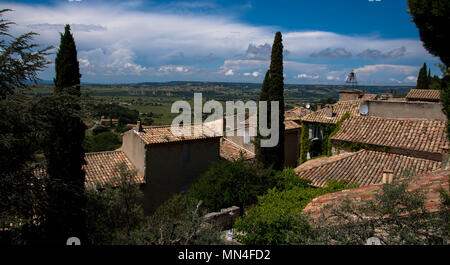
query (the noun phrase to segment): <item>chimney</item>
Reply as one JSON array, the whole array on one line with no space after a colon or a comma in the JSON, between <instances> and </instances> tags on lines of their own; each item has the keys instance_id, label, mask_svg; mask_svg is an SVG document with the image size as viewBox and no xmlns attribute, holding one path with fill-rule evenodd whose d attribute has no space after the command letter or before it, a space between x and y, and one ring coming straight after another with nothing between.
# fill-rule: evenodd
<instances>
[{"instance_id":1,"label":"chimney","mask_svg":"<svg viewBox=\"0 0 450 265\"><path fill-rule=\"evenodd\" d=\"M142 129L141 121L137 121L136 130L138 132L143 132L143 127Z\"/></svg>"},{"instance_id":2,"label":"chimney","mask_svg":"<svg viewBox=\"0 0 450 265\"><path fill-rule=\"evenodd\" d=\"M393 181L393 171L391 170L385 169L383 170L382 179L382 184L386 184L394 182Z\"/></svg>"},{"instance_id":3,"label":"chimney","mask_svg":"<svg viewBox=\"0 0 450 265\"><path fill-rule=\"evenodd\" d=\"M449 163L448 164L449 160L449 146L447 145L443 147L442 159L441 163L441 167L442 169L446 169L447 168Z\"/></svg>"},{"instance_id":4,"label":"chimney","mask_svg":"<svg viewBox=\"0 0 450 265\"><path fill-rule=\"evenodd\" d=\"M327 118L331 118L333 113L332 106L330 105L326 105L325 107L326 111L325 114Z\"/></svg>"}]
</instances>

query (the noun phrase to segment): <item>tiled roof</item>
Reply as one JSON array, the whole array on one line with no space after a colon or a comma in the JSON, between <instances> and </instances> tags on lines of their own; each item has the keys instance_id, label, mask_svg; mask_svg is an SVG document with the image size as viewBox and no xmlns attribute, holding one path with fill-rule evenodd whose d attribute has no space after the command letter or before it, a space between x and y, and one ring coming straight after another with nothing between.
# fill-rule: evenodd
<instances>
[{"instance_id":1,"label":"tiled roof","mask_svg":"<svg viewBox=\"0 0 450 265\"><path fill-rule=\"evenodd\" d=\"M382 184L376 184L374 185L366 186L323 195L314 199L304 208L303 212L309 215L313 220L319 218L322 214L326 215L328 213L327 206L334 206L338 205L347 199L355 203L362 203L368 200L373 200L378 193L382 191ZM441 188L448 189L449 184L448 182L450 174L450 169L441 170L441 169L412 177L412 181L408 187L408 191L419 191L423 193L425 197L425 206L429 212L434 212L438 211L440 203L440 195L439 191Z\"/></svg>"},{"instance_id":2,"label":"tiled roof","mask_svg":"<svg viewBox=\"0 0 450 265\"><path fill-rule=\"evenodd\" d=\"M285 111L285 121L292 120L298 120L302 117L313 112L310 110L300 106L297 106L289 110Z\"/></svg>"},{"instance_id":3,"label":"tiled roof","mask_svg":"<svg viewBox=\"0 0 450 265\"><path fill-rule=\"evenodd\" d=\"M239 158L241 153L241 151L245 159L251 159L255 158L255 154L254 153L250 151L245 149L238 145L225 138L222 138L220 145L220 156L225 159L230 160L235 160Z\"/></svg>"},{"instance_id":4,"label":"tiled roof","mask_svg":"<svg viewBox=\"0 0 450 265\"><path fill-rule=\"evenodd\" d=\"M447 145L448 141L446 135L446 121L436 120L411 120L393 119L365 116L353 116L343 122L340 129L332 138L333 141L337 140L341 141L354 142L390 147L400 148L409 150L420 151L435 153L443 153L443 147Z\"/></svg>"},{"instance_id":5,"label":"tiled roof","mask_svg":"<svg viewBox=\"0 0 450 265\"><path fill-rule=\"evenodd\" d=\"M103 186L107 183L114 185L118 184L120 180L118 165L125 163L127 170L135 170L134 166L127 157L122 151L107 151L109 152L104 152L86 153L85 156L86 165L82 166L86 173L86 185L91 187L96 186ZM134 182L138 184L145 183L143 177L137 174L134 178Z\"/></svg>"},{"instance_id":6,"label":"tiled roof","mask_svg":"<svg viewBox=\"0 0 450 265\"><path fill-rule=\"evenodd\" d=\"M336 159L332 160L328 157L318 158L307 162L316 162L316 166L309 167L306 163L296 168L295 171L299 177L306 179L311 180L313 186L324 187L330 179L336 179L338 180L345 179L351 183L357 183L361 186L365 186L382 182L382 174L384 169L392 170L395 175L399 175L407 168L418 174L438 169L441 165L441 162L417 158L410 157L402 155L373 151L361 150L350 155L346 154L342 154Z\"/></svg>"},{"instance_id":7,"label":"tiled roof","mask_svg":"<svg viewBox=\"0 0 450 265\"><path fill-rule=\"evenodd\" d=\"M364 94L362 98L362 100L375 100L377 96L377 94Z\"/></svg>"},{"instance_id":8,"label":"tiled roof","mask_svg":"<svg viewBox=\"0 0 450 265\"><path fill-rule=\"evenodd\" d=\"M440 100L440 90L424 89L411 89L407 95L406 97L407 99L416 100L425 100L423 101L431 100L435 101Z\"/></svg>"},{"instance_id":9,"label":"tiled roof","mask_svg":"<svg viewBox=\"0 0 450 265\"><path fill-rule=\"evenodd\" d=\"M286 130L298 129L301 128L301 124L295 121L291 120L286 120L284 121L285 129Z\"/></svg>"},{"instance_id":10,"label":"tiled roof","mask_svg":"<svg viewBox=\"0 0 450 265\"><path fill-rule=\"evenodd\" d=\"M85 187L101 187L108 183L114 186L117 185L120 180L120 177L118 167L123 162L128 170L136 170L132 164L125 154L121 151L107 151L105 152L86 153L85 158L86 164L82 167L85 171ZM41 177L46 175L46 171L45 168L37 168L34 172L36 176ZM134 183L139 184L145 183L143 177L137 174L133 178Z\"/></svg>"},{"instance_id":11,"label":"tiled roof","mask_svg":"<svg viewBox=\"0 0 450 265\"><path fill-rule=\"evenodd\" d=\"M176 142L194 140L212 138L221 136L214 134L214 132L206 126L198 125L174 126L168 125L166 126L155 126L150 128L146 128L141 132L137 133L142 140L147 144L155 144L172 142ZM172 128L175 130L179 130L180 133L186 132L183 134L185 135L177 136L172 133ZM201 134L197 136L195 133L195 129L199 129Z\"/></svg>"},{"instance_id":12,"label":"tiled roof","mask_svg":"<svg viewBox=\"0 0 450 265\"><path fill-rule=\"evenodd\" d=\"M327 116L327 107L325 107L312 113L307 115L302 118L302 121L323 123L336 124L347 112L351 115L359 115L359 107L363 100L350 100L346 101L340 101L332 105L331 104L332 112L332 117Z\"/></svg>"}]
</instances>

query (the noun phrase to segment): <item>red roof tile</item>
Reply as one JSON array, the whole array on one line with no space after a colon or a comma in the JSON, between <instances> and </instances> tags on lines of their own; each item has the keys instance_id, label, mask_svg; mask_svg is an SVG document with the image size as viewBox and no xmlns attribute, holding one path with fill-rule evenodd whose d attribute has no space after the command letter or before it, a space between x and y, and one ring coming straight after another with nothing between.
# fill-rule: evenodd
<instances>
[{"instance_id":1,"label":"red roof tile","mask_svg":"<svg viewBox=\"0 0 450 265\"><path fill-rule=\"evenodd\" d=\"M309 215L313 219L318 219L322 214L326 214L330 212L322 212L329 206L334 206L338 205L347 199L355 203L361 203L368 200L373 200L376 194L382 191L382 183L373 185L351 189L323 195L314 199L304 208L303 212ZM408 191L415 191L417 190L425 194L425 206L429 212L434 212L439 211L440 197L439 191L441 188L448 189L449 184L448 182L450 174L450 169L441 170L441 169L431 172L427 172L427 173L412 177L412 180L408 187Z\"/></svg>"},{"instance_id":2,"label":"red roof tile","mask_svg":"<svg viewBox=\"0 0 450 265\"><path fill-rule=\"evenodd\" d=\"M216 135L213 130L210 129L206 126L202 126L201 124L199 125L173 126L169 125L163 126L155 126L148 128L143 129L143 132L136 132L143 141L147 144L155 144L172 142L176 142L194 140L222 137L220 135ZM180 134L184 129L186 133L184 136L176 136L172 131L172 129L176 130L180 130ZM195 135L195 129L198 129L200 131L200 135ZM186 135L190 133L190 136Z\"/></svg>"},{"instance_id":3,"label":"red roof tile","mask_svg":"<svg viewBox=\"0 0 450 265\"><path fill-rule=\"evenodd\" d=\"M309 122L326 123L331 124L335 124L342 119L346 112L352 115L359 115L359 108L363 100L349 100L347 101L339 101L331 106L332 109L331 116L327 116L327 107L325 107L301 118L302 121Z\"/></svg>"},{"instance_id":4,"label":"red roof tile","mask_svg":"<svg viewBox=\"0 0 450 265\"><path fill-rule=\"evenodd\" d=\"M440 90L424 89L411 89L409 93L407 94L406 98L410 100L421 100L426 101L430 100L435 101L439 101L440 99Z\"/></svg>"},{"instance_id":5,"label":"red roof tile","mask_svg":"<svg viewBox=\"0 0 450 265\"><path fill-rule=\"evenodd\" d=\"M335 179L340 180L345 179L350 183L357 183L361 186L365 186L382 182L382 176L383 170L388 169L393 171L394 175L400 175L402 171L408 168L419 174L435 170L441 167L441 162L431 160L415 158L402 155L373 151L362 150L357 152L349 154L343 154L338 157L324 157L311 160L315 162L317 166L307 166L301 165L294 170L298 176L305 179L311 180L313 186L324 187L330 179ZM324 160L323 164L320 160Z\"/></svg>"},{"instance_id":6,"label":"red roof tile","mask_svg":"<svg viewBox=\"0 0 450 265\"><path fill-rule=\"evenodd\" d=\"M245 159L251 159L255 158L255 154L251 151L247 150L225 138L222 138L220 145L220 156L225 159L230 160L235 160L239 158L241 153L242 153Z\"/></svg>"},{"instance_id":7,"label":"red roof tile","mask_svg":"<svg viewBox=\"0 0 450 265\"><path fill-rule=\"evenodd\" d=\"M338 141L355 142L390 147L400 148L409 150L420 151L435 153L443 153L443 149L448 143L446 132L446 121L438 120L409 120L393 119L365 116L353 116L343 122L339 131L332 137L332 141Z\"/></svg>"}]
</instances>

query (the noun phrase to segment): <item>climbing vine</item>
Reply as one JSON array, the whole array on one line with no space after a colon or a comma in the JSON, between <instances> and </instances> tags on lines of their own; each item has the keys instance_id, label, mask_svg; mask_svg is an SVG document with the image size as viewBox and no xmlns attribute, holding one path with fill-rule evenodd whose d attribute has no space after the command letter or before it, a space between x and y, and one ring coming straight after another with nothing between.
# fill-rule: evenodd
<instances>
[{"instance_id":1,"label":"climbing vine","mask_svg":"<svg viewBox=\"0 0 450 265\"><path fill-rule=\"evenodd\" d=\"M307 158L307 152L314 153L319 153L325 156L332 156L331 147L332 147L331 143L331 139L333 135L337 133L339 130L343 121L351 116L347 112L337 124L320 124L322 131L322 139L318 141L312 141L309 137L309 131L308 124L302 121L302 129L300 139L300 149L299 164L306 162Z\"/></svg>"}]
</instances>

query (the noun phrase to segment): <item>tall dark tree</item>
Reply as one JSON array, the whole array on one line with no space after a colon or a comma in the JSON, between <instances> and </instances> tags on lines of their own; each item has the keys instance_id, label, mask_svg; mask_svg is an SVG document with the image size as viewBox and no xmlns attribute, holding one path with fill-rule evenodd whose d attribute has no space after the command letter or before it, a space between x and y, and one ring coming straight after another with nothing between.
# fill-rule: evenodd
<instances>
[{"instance_id":1,"label":"tall dark tree","mask_svg":"<svg viewBox=\"0 0 450 265\"><path fill-rule=\"evenodd\" d=\"M270 151L268 148L264 148L260 146L261 139L263 139L259 132L259 125L258 127L258 134L255 138L254 143L255 143L256 159L264 165L269 165L271 161L270 160ZM262 84L261 93L260 91L259 101L270 101L269 98L270 75L270 70L267 70ZM271 127L270 118L270 110L269 108L266 114L266 117L268 117L267 123L267 127L270 128Z\"/></svg>"},{"instance_id":2,"label":"tall dark tree","mask_svg":"<svg viewBox=\"0 0 450 265\"><path fill-rule=\"evenodd\" d=\"M273 147L258 147L257 153L260 152L258 156L263 165L267 167L272 166L274 169L279 170L283 169L284 161L284 87L283 64L283 51L282 36L280 32L276 32L274 39L274 42L272 46L271 61L269 70L265 78L260 96L260 100L266 98L265 100L269 102L274 101L279 101L279 140L277 145ZM269 107L268 119L270 120L270 105ZM272 126L272 121L269 122L270 126ZM265 149L267 150L260 150Z\"/></svg>"},{"instance_id":3,"label":"tall dark tree","mask_svg":"<svg viewBox=\"0 0 450 265\"><path fill-rule=\"evenodd\" d=\"M2 9L0 13L0 143L0 244L28 244L38 237L39 227L35 225L41 221L41 208L44 204L42 199L43 193L41 181L34 176L33 169L37 161L35 154L38 149L37 136L39 119L35 116L34 107L34 102L23 92L29 89L30 84L34 83L38 80L37 73L45 68L48 63L45 56L52 47L42 48L32 41L37 34L30 32L17 37L10 34L10 26L15 23L2 18L3 14L12 10ZM5 226L9 229L4 230Z\"/></svg>"},{"instance_id":4,"label":"tall dark tree","mask_svg":"<svg viewBox=\"0 0 450 265\"><path fill-rule=\"evenodd\" d=\"M450 1L446 0L408 0L409 13L412 15L413 21L416 25L419 31L420 36L424 46L430 53L440 58L447 68L446 72L442 78L440 86L442 91L441 96L441 101L443 105L443 111L447 116L448 120L450 117L450 71L448 67L450 66L450 49L448 49L448 45L449 33L446 29L450 22ZM447 121L447 136L450 140L450 123Z\"/></svg>"},{"instance_id":5,"label":"tall dark tree","mask_svg":"<svg viewBox=\"0 0 450 265\"><path fill-rule=\"evenodd\" d=\"M72 34L70 31L70 26L66 24L64 34L61 34L61 39L59 49L55 61L55 68L56 76L54 80L55 87L53 92L58 93L65 92L74 95L80 95L80 80L81 76L79 68L79 63L77 59L77 54L76 45Z\"/></svg>"},{"instance_id":6,"label":"tall dark tree","mask_svg":"<svg viewBox=\"0 0 450 265\"><path fill-rule=\"evenodd\" d=\"M419 31L420 37L425 48L432 54L439 57L446 66L450 66L450 49L448 49L448 31L446 29L450 23L450 1L446 0L408 0L409 13L412 15L413 21L416 25Z\"/></svg>"},{"instance_id":7,"label":"tall dark tree","mask_svg":"<svg viewBox=\"0 0 450 265\"><path fill-rule=\"evenodd\" d=\"M81 119L80 112L79 97L64 93L42 98L39 102L40 112L42 116L43 127L42 138L43 138L42 145L46 161L46 168L47 176L45 185L48 197L47 206L45 213L46 220L44 226L47 236L46 241L51 244L64 244L69 237L77 237L86 243L85 208L86 201L85 194L85 173L81 166L85 163L82 145L85 135L86 126Z\"/></svg>"},{"instance_id":8,"label":"tall dark tree","mask_svg":"<svg viewBox=\"0 0 450 265\"><path fill-rule=\"evenodd\" d=\"M418 75L416 88L419 89L428 89L429 87L429 76L427 66L425 62L420 70Z\"/></svg>"},{"instance_id":9,"label":"tall dark tree","mask_svg":"<svg viewBox=\"0 0 450 265\"><path fill-rule=\"evenodd\" d=\"M86 127L83 122L80 115L80 81L79 64L77 60L77 53L75 43L68 24L66 25L64 34L61 34L61 42L55 63L56 76L54 80L55 86L53 95L40 100L42 119L46 127L43 134L43 143L42 147L46 159L48 204L45 226L49 243L62 244L70 237L78 237L84 242L86 238L85 213L85 173L81 166L85 163L82 144L84 140Z\"/></svg>"}]
</instances>

